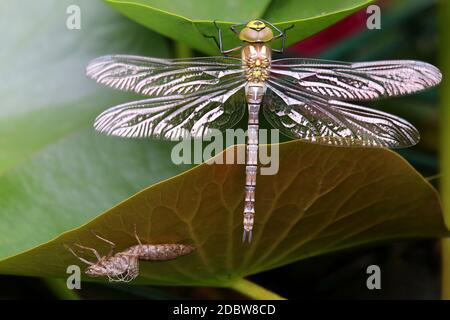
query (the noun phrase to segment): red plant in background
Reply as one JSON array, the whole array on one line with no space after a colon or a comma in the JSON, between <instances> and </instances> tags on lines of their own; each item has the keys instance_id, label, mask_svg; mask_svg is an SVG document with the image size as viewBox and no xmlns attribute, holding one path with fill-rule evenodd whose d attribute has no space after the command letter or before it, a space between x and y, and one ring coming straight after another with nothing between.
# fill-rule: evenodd
<instances>
[{"instance_id":1,"label":"red plant in background","mask_svg":"<svg viewBox=\"0 0 450 320\"><path fill-rule=\"evenodd\" d=\"M336 43L357 33L360 32L366 28L366 23L368 15L366 12L366 7L345 18L331 26L314 35L291 46L287 50L288 54L303 56L315 56L319 54L335 44ZM385 1L377 1L376 4L382 6L387 2Z\"/></svg>"}]
</instances>

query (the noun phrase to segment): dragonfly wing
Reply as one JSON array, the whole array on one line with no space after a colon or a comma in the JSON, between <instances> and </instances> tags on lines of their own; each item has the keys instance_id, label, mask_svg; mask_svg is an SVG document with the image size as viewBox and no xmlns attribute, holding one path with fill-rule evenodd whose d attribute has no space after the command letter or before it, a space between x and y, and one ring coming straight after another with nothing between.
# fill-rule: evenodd
<instances>
[{"instance_id":1,"label":"dragonfly wing","mask_svg":"<svg viewBox=\"0 0 450 320\"><path fill-rule=\"evenodd\" d=\"M204 91L209 89L213 86L228 81L233 81L239 78L244 78L242 66L242 60L234 58L224 57L215 57L180 59L171 60L127 55L111 55L100 57L91 61L87 67L87 75L99 83L118 89L125 91L131 91L140 94L155 97L160 97L170 95L185 95Z\"/></svg>"},{"instance_id":2,"label":"dragonfly wing","mask_svg":"<svg viewBox=\"0 0 450 320\"><path fill-rule=\"evenodd\" d=\"M288 58L271 61L271 78L281 78L302 89L323 96L340 100L370 100L390 96L398 96L418 92L438 84L442 78L441 72L434 66L425 62L409 60L362 62L354 63L309 59Z\"/></svg>"},{"instance_id":3,"label":"dragonfly wing","mask_svg":"<svg viewBox=\"0 0 450 320\"><path fill-rule=\"evenodd\" d=\"M299 92L282 84L269 80L267 84L268 88L264 101L264 113L267 120L284 134L292 138L305 140L309 142L327 145L342 146L384 147L396 148L407 147L416 144L420 138L418 131L408 122L398 117L376 110L336 100L329 100L308 92Z\"/></svg>"},{"instance_id":4,"label":"dragonfly wing","mask_svg":"<svg viewBox=\"0 0 450 320\"><path fill-rule=\"evenodd\" d=\"M231 127L239 121L245 112L245 95L243 91L246 82L241 80L235 83L222 85L201 94L179 95L151 98L145 100L127 103L109 109L98 116L94 124L95 129L106 134L130 138L136 138L149 137L168 140L178 140L182 138L198 138L210 134L212 129L220 130Z\"/></svg>"}]
</instances>

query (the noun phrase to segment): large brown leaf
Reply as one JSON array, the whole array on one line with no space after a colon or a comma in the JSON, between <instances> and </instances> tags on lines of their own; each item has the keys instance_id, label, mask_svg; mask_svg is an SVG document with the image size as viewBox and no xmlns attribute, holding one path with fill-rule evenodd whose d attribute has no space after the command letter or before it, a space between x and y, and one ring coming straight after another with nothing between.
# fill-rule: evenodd
<instances>
[{"instance_id":1,"label":"large brown leaf","mask_svg":"<svg viewBox=\"0 0 450 320\"><path fill-rule=\"evenodd\" d=\"M404 159L389 150L371 149L349 149L319 146L300 142L288 142L280 145L280 170L276 176L258 176L255 234L251 245L241 243L244 178L244 165L201 165L180 175L152 186L121 203L89 223L35 248L0 262L0 273L56 277L65 277L68 264L82 264L64 248L63 244L81 243L107 252L107 245L95 238L91 230L115 242L119 251L137 243L133 235L133 224L137 225L139 235L146 243L166 243L170 242L191 243L198 248L193 254L173 261L153 263L141 262L141 276L137 282L152 284L229 286L235 279L290 263L294 261L336 250L395 238L416 237L436 237L448 234L444 224L437 193Z\"/></svg>"}]
</instances>

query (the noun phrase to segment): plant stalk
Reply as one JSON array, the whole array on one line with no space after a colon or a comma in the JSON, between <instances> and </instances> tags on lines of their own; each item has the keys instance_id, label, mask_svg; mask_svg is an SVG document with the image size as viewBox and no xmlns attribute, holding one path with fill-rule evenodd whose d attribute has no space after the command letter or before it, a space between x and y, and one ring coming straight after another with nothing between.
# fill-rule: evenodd
<instances>
[{"instance_id":1,"label":"plant stalk","mask_svg":"<svg viewBox=\"0 0 450 320\"><path fill-rule=\"evenodd\" d=\"M191 48L183 43L176 41L174 43L174 50L175 58L189 58L193 56L193 52Z\"/></svg>"},{"instance_id":2,"label":"plant stalk","mask_svg":"<svg viewBox=\"0 0 450 320\"><path fill-rule=\"evenodd\" d=\"M242 278L237 280L231 284L230 288L247 296L253 299L258 300L285 300L287 299L269 290L260 286L255 283Z\"/></svg>"},{"instance_id":3,"label":"plant stalk","mask_svg":"<svg viewBox=\"0 0 450 320\"><path fill-rule=\"evenodd\" d=\"M50 291L60 300L80 300L80 296L77 294L75 290L72 290L68 289L65 281L61 279L57 279L45 278L43 280L47 286Z\"/></svg>"},{"instance_id":4,"label":"plant stalk","mask_svg":"<svg viewBox=\"0 0 450 320\"><path fill-rule=\"evenodd\" d=\"M450 239L446 238L441 240L441 269L442 267L441 276L441 298L444 300L450 300L450 270L449 272L450 264Z\"/></svg>"},{"instance_id":5,"label":"plant stalk","mask_svg":"<svg viewBox=\"0 0 450 320\"><path fill-rule=\"evenodd\" d=\"M440 89L440 95L441 99L439 112L441 121L440 124L440 168L441 174L440 185L440 189L443 209L445 222L448 228L450 228L450 127L449 123L450 119L450 82L448 76L450 76L450 31L448 27L450 19L450 1L446 0L440 0L438 4L439 20L439 37L440 67L444 77ZM450 238L441 240L441 297L445 300L450 300Z\"/></svg>"}]
</instances>

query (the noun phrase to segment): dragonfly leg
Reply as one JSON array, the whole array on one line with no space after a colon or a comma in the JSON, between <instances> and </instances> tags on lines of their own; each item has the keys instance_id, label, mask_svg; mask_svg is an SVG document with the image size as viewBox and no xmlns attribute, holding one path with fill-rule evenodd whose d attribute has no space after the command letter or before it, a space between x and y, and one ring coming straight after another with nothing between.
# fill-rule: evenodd
<instances>
[{"instance_id":1,"label":"dragonfly leg","mask_svg":"<svg viewBox=\"0 0 450 320\"><path fill-rule=\"evenodd\" d=\"M113 255L114 249L116 245L111 241L102 237L95 233L96 232L91 231L94 235L95 236L99 239L111 245L110 251L109 251L107 256L110 257Z\"/></svg>"},{"instance_id":2,"label":"dragonfly leg","mask_svg":"<svg viewBox=\"0 0 450 320\"><path fill-rule=\"evenodd\" d=\"M76 254L74 250L68 246L66 245L64 245L66 248L67 249L77 258L81 261L89 265L94 265L95 263L89 261L83 258Z\"/></svg>"},{"instance_id":3,"label":"dragonfly leg","mask_svg":"<svg viewBox=\"0 0 450 320\"><path fill-rule=\"evenodd\" d=\"M225 50L223 47L222 31L218 25L217 24L215 19L213 22L213 23L218 33L218 38L217 40L216 36L206 35L202 35L207 38L212 38L222 54L228 54L241 49L242 47L242 45L235 48Z\"/></svg>"},{"instance_id":4,"label":"dragonfly leg","mask_svg":"<svg viewBox=\"0 0 450 320\"><path fill-rule=\"evenodd\" d=\"M135 223L134 226L134 234L137 241L140 246L142 246L142 243L137 233L137 228Z\"/></svg>"},{"instance_id":5,"label":"dragonfly leg","mask_svg":"<svg viewBox=\"0 0 450 320\"><path fill-rule=\"evenodd\" d=\"M212 38L214 41L217 47L220 49L220 45L218 41L217 40L216 36L208 35L204 34L202 35L206 38Z\"/></svg>"},{"instance_id":6,"label":"dragonfly leg","mask_svg":"<svg viewBox=\"0 0 450 320\"><path fill-rule=\"evenodd\" d=\"M239 23L241 24L235 24L230 27L230 29L234 34L239 35L239 33L236 29L237 27L245 25L246 24Z\"/></svg>"},{"instance_id":7,"label":"dragonfly leg","mask_svg":"<svg viewBox=\"0 0 450 320\"><path fill-rule=\"evenodd\" d=\"M281 49L271 49L275 52L279 53L283 53L283 52L285 48L285 42L288 29L289 30L293 28L294 26L294 24L290 25L292 26L286 28L279 32L281 33L273 38L275 39L282 38L282 42ZM279 30L278 28L275 29Z\"/></svg>"},{"instance_id":8,"label":"dragonfly leg","mask_svg":"<svg viewBox=\"0 0 450 320\"><path fill-rule=\"evenodd\" d=\"M92 252L96 257L99 262L101 260L101 256L99 254L96 249L88 247L83 246L79 244L74 244L78 247L82 249L84 249Z\"/></svg>"},{"instance_id":9,"label":"dragonfly leg","mask_svg":"<svg viewBox=\"0 0 450 320\"><path fill-rule=\"evenodd\" d=\"M278 38L282 36L283 35L283 31L270 22L266 20L260 19L259 20L264 22L264 23L268 25L272 28L279 33L279 34L274 37L274 38Z\"/></svg>"}]
</instances>

